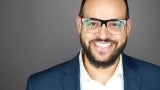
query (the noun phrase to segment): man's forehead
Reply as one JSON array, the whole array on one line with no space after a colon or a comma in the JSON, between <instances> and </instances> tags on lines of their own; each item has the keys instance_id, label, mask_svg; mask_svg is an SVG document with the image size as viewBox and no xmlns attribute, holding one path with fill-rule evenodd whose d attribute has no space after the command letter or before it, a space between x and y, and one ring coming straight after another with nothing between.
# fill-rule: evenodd
<instances>
[{"instance_id":1,"label":"man's forehead","mask_svg":"<svg viewBox=\"0 0 160 90\"><path fill-rule=\"evenodd\" d=\"M126 0L86 0L86 3L95 3L93 2L100 3L106 3L119 2L124 2Z\"/></svg>"},{"instance_id":2,"label":"man's forehead","mask_svg":"<svg viewBox=\"0 0 160 90\"><path fill-rule=\"evenodd\" d=\"M106 7L110 6L117 7L122 7L126 6L125 3L125 1L123 0L86 0L85 5L84 3L84 8L89 9L96 7L103 7L101 6Z\"/></svg>"},{"instance_id":3,"label":"man's forehead","mask_svg":"<svg viewBox=\"0 0 160 90\"><path fill-rule=\"evenodd\" d=\"M123 0L85 0L88 1L125 1Z\"/></svg>"},{"instance_id":4,"label":"man's forehead","mask_svg":"<svg viewBox=\"0 0 160 90\"><path fill-rule=\"evenodd\" d=\"M82 11L84 11L84 15L96 17L97 15L99 16L103 16L101 17L105 16L104 18L107 16L105 15L113 17L115 16L116 18L116 15L122 17L122 16L126 16L126 10L124 0L86 0L86 2L84 6L84 10Z\"/></svg>"},{"instance_id":5,"label":"man's forehead","mask_svg":"<svg viewBox=\"0 0 160 90\"><path fill-rule=\"evenodd\" d=\"M119 5L120 6L124 6L125 4L124 0L86 0L85 5L84 3L84 7L86 7L90 6L91 7L96 6L100 7L102 5L106 6L106 7L112 4L116 5L115 4L117 5L115 6Z\"/></svg>"}]
</instances>

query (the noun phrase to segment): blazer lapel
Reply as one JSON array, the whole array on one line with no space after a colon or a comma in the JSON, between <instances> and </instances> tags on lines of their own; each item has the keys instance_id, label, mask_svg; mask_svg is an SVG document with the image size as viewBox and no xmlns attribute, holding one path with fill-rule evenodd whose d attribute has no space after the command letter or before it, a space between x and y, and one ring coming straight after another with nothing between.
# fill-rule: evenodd
<instances>
[{"instance_id":1,"label":"blazer lapel","mask_svg":"<svg viewBox=\"0 0 160 90\"><path fill-rule=\"evenodd\" d=\"M124 77L124 90L140 90L141 82L142 80L140 79L142 79L140 74L137 72L136 71L138 70L135 70L139 68L138 67L134 61L131 59L134 59L123 54L123 63Z\"/></svg>"},{"instance_id":2,"label":"blazer lapel","mask_svg":"<svg viewBox=\"0 0 160 90\"><path fill-rule=\"evenodd\" d=\"M80 90L80 79L79 74L80 76L79 72L80 74L79 67L79 55L78 57L79 53L66 67L65 71L66 73L66 75L62 80L63 89L66 90Z\"/></svg>"},{"instance_id":3,"label":"blazer lapel","mask_svg":"<svg viewBox=\"0 0 160 90\"><path fill-rule=\"evenodd\" d=\"M134 61L131 59L134 59L130 57L125 55L126 54L122 54L123 56L123 62L124 78L124 90L140 90L141 82L142 80L140 79L142 79L139 73L135 71L138 71L135 69L138 69L138 67ZM66 75L62 80L62 85L64 90L80 90L80 77L79 62L79 54L66 66L65 73L66 71Z\"/></svg>"}]
</instances>

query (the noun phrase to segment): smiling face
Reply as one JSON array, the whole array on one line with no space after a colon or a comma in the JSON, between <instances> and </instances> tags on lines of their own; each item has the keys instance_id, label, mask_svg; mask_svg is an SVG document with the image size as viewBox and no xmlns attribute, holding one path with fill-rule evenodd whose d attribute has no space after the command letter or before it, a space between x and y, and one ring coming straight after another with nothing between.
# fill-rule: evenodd
<instances>
[{"instance_id":1,"label":"smiling face","mask_svg":"<svg viewBox=\"0 0 160 90\"><path fill-rule=\"evenodd\" d=\"M119 60L119 56L122 52L127 42L127 38L130 32L131 26L131 20L129 19L127 20L127 24L124 29L124 30L121 34L117 34L115 35L109 33L106 29L107 29L105 25L102 25L102 27L100 31L96 33L89 33L84 30L83 25L81 21L81 17L77 17L77 27L80 35L80 39L84 54L84 59L87 60L93 65L98 68L104 68L108 67L112 65L118 60ZM126 19L126 6L123 0L86 0L83 10L83 17L88 18L95 18L103 20L116 19Z\"/></svg>"}]
</instances>

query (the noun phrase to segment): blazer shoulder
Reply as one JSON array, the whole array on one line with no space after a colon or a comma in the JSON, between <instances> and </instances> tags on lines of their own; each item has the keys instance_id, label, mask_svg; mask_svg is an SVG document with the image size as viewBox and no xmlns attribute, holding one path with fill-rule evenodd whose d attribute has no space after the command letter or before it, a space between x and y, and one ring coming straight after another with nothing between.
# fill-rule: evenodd
<instances>
[{"instance_id":1,"label":"blazer shoulder","mask_svg":"<svg viewBox=\"0 0 160 90\"><path fill-rule=\"evenodd\" d=\"M141 73L145 74L143 73L150 74L157 73L159 77L160 75L160 66L156 65L146 61L147 60L143 60L132 57L124 54L123 56L124 60L124 64L129 67L130 67L140 73Z\"/></svg>"},{"instance_id":2,"label":"blazer shoulder","mask_svg":"<svg viewBox=\"0 0 160 90\"><path fill-rule=\"evenodd\" d=\"M54 66L44 70L33 74L29 77L32 78L43 78L51 76L53 77L54 76L60 76L65 74L65 69L68 64L72 62L73 61L68 60L70 61L67 61L65 62Z\"/></svg>"},{"instance_id":3,"label":"blazer shoulder","mask_svg":"<svg viewBox=\"0 0 160 90\"><path fill-rule=\"evenodd\" d=\"M138 82L141 88L141 90L160 90L160 85L159 87L160 79L160 66L152 64L152 63L147 62L144 60L139 59L125 55L124 53L123 56L123 64L124 76L126 77L123 77L128 79L125 79L128 85L128 82L131 82L127 80L132 80L136 81L137 84Z\"/></svg>"},{"instance_id":4,"label":"blazer shoulder","mask_svg":"<svg viewBox=\"0 0 160 90\"><path fill-rule=\"evenodd\" d=\"M73 59L67 61L63 63L57 65L45 70L39 72L32 75L28 78L27 85L27 90L46 90L46 88L53 88L51 89L56 88L58 90L62 90L61 82L64 77L66 77L69 72L73 72L77 70L78 65L75 64L78 64L78 60L77 58L73 58Z\"/></svg>"},{"instance_id":5,"label":"blazer shoulder","mask_svg":"<svg viewBox=\"0 0 160 90\"><path fill-rule=\"evenodd\" d=\"M73 71L74 69L78 69L75 67L78 67L78 62L79 64L78 59L78 55L72 59L68 60L65 62L61 63L57 65L47 69L36 73L31 75L29 78L36 79L37 82L37 78L38 79L42 80L44 78L47 79L45 78L57 77L53 79L64 77L63 76L65 75L69 72Z\"/></svg>"}]
</instances>

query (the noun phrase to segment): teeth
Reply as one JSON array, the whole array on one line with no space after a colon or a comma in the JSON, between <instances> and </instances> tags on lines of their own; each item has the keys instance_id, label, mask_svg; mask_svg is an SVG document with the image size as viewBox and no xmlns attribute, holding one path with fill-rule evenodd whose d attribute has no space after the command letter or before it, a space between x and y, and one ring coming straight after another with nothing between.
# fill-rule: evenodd
<instances>
[{"instance_id":1,"label":"teeth","mask_svg":"<svg viewBox=\"0 0 160 90\"><path fill-rule=\"evenodd\" d=\"M105 43L101 43L95 42L96 45L100 47L104 48L111 45L111 42Z\"/></svg>"}]
</instances>

